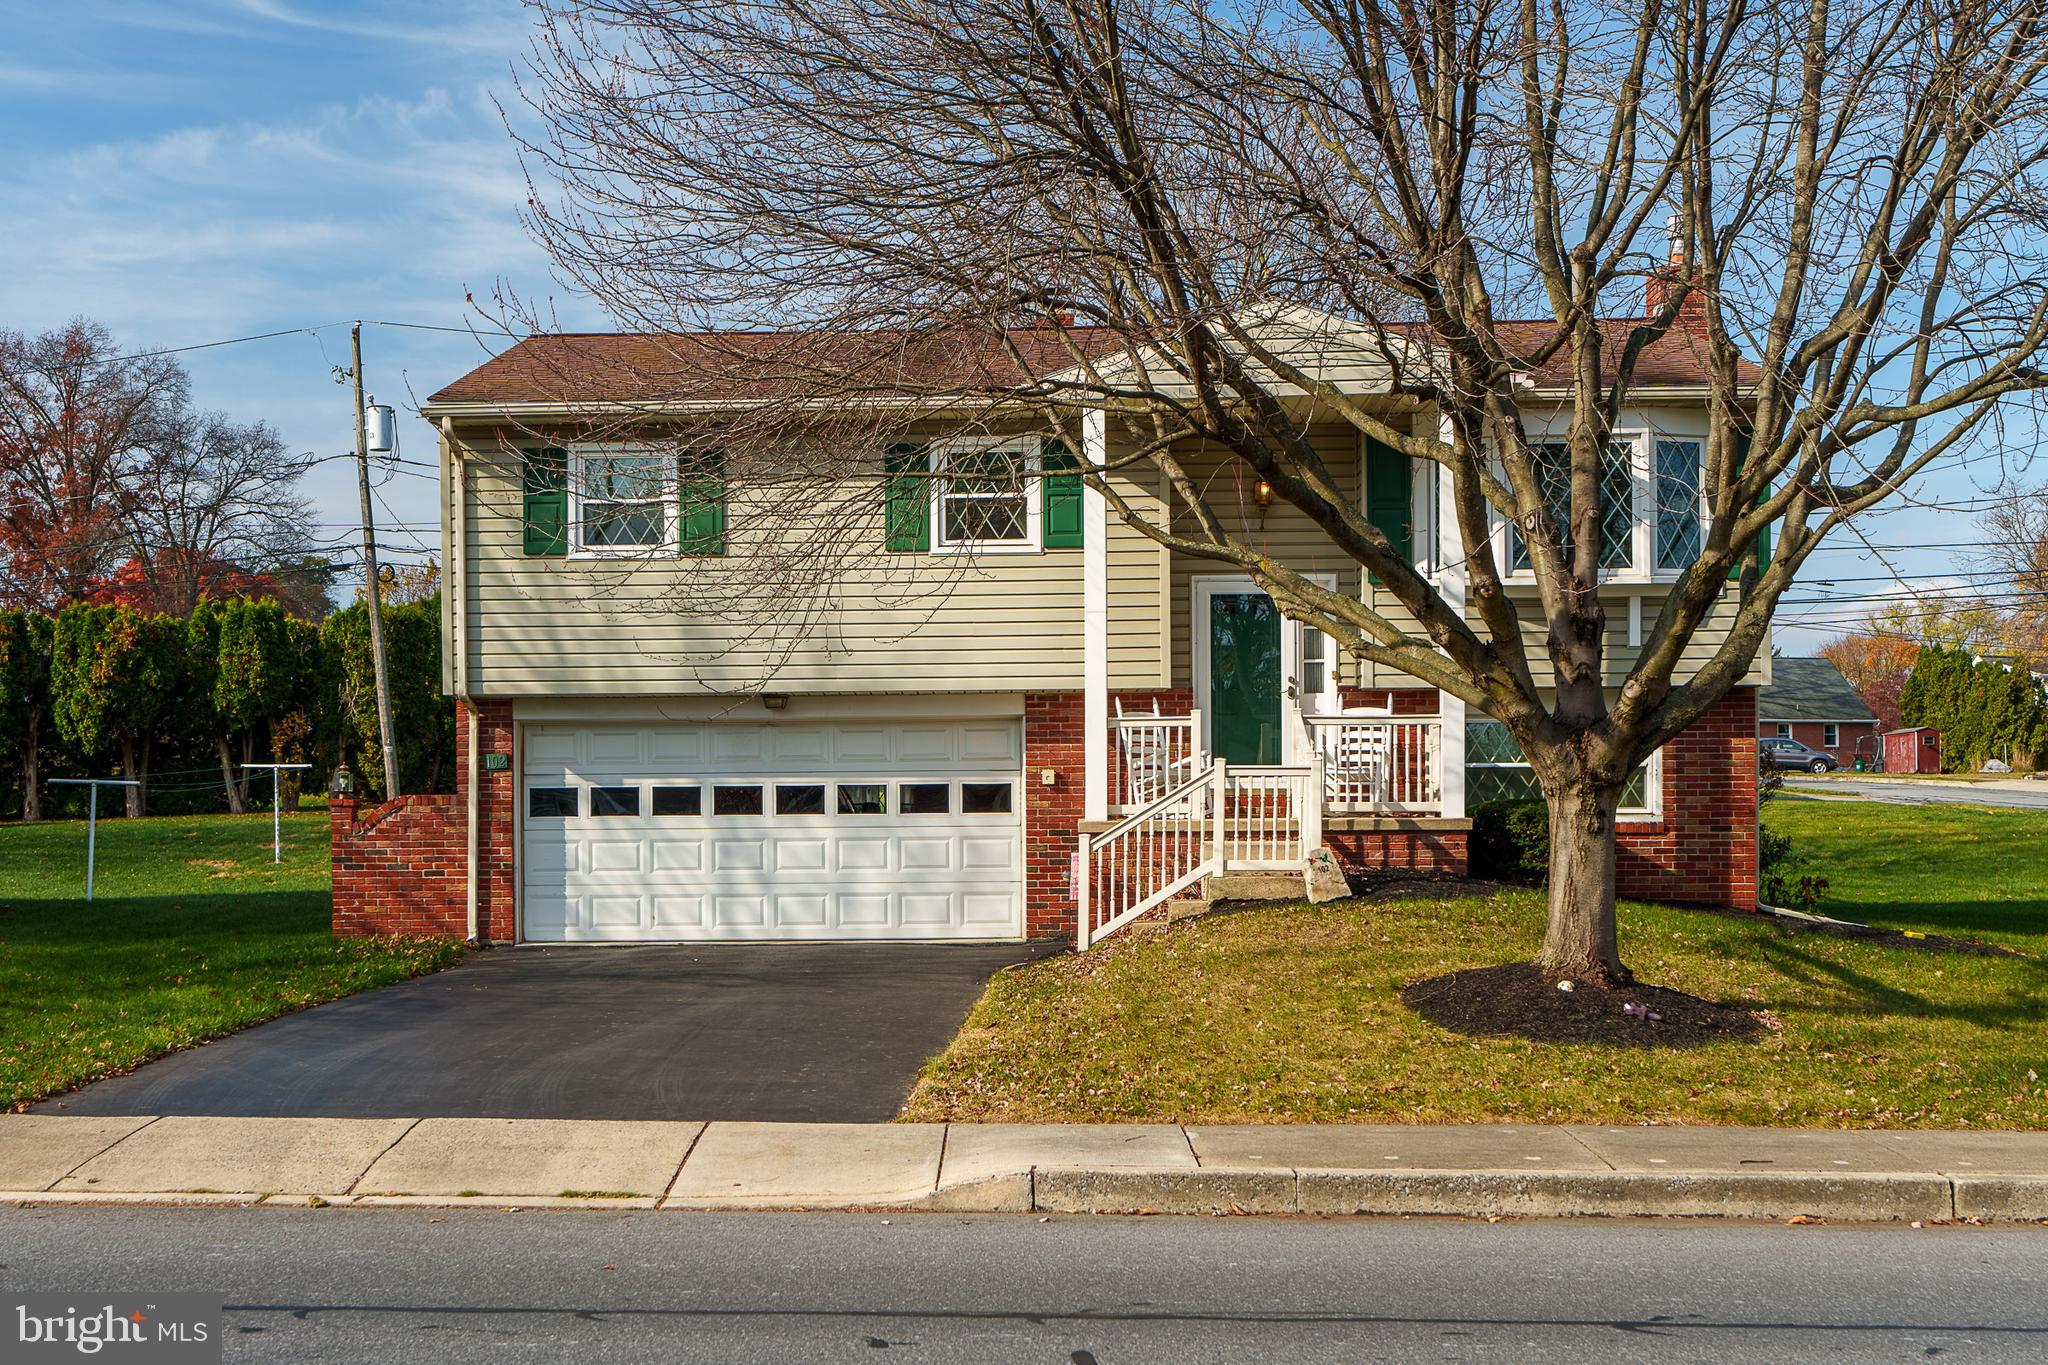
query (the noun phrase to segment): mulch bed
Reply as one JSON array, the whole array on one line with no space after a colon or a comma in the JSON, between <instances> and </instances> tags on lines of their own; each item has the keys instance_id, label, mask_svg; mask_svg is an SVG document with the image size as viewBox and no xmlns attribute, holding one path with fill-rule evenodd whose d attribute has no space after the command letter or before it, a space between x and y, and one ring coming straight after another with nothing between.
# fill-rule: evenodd
<instances>
[{"instance_id":1,"label":"mulch bed","mask_svg":"<svg viewBox=\"0 0 2048 1365\"><path fill-rule=\"evenodd\" d=\"M1520 963L1461 971L1412 983L1400 991L1402 1002L1426 1020L1457 1033L1482 1037L1518 1037L1542 1042L1587 1043L1627 1047L1680 1048L1734 1041L1752 1041L1766 1032L1766 1025L1750 1012L1664 988L1640 984L1609 990L1581 985L1570 991L1559 990L1534 964Z\"/></svg>"}]
</instances>

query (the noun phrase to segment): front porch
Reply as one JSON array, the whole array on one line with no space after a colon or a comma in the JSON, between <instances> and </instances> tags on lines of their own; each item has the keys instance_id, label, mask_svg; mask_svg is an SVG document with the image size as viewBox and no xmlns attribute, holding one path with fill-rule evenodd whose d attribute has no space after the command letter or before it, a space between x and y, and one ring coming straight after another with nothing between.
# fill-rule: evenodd
<instances>
[{"instance_id":1,"label":"front porch","mask_svg":"<svg viewBox=\"0 0 2048 1365\"><path fill-rule=\"evenodd\" d=\"M1308 878L1311 862L1341 886L1336 864L1465 869L1465 704L1405 673L1344 654L1329 635L1288 617L1245 570L1220 561L1166 549L1110 516L1106 496L1087 487L1082 495L1083 610L1082 785L1071 894L1080 911L1078 939L1084 946L1216 875L1257 871ZM1233 509L1225 462L1213 452L1186 451L1187 467L1215 480L1221 514L1251 527L1264 553L1327 589L1351 588L1373 601L1380 589L1297 509L1257 497L1240 480ZM1383 512L1453 602L1462 600L1462 576L1435 547L1439 490L1397 461L1377 470ZM1367 496L1365 451L1355 432L1329 431L1318 437L1335 477ZM1173 524L1179 516L1165 491L1119 476L1120 503ZM1084 448L1091 464L1112 464L1106 421L1093 413L1084 421Z\"/></svg>"},{"instance_id":2,"label":"front porch","mask_svg":"<svg viewBox=\"0 0 2048 1365\"><path fill-rule=\"evenodd\" d=\"M1295 707L1283 707L1284 742L1278 746L1283 763L1233 762L1213 751L1208 715L1192 705L1181 715L1168 711L1174 702L1154 697L1137 704L1116 696L1106 721L1108 750L1104 818L1125 817L1192 780L1222 760L1242 783L1278 784L1315 773L1318 780L1303 788L1304 794L1320 790L1319 810L1326 816L1463 816L1462 735L1447 745L1443 714L1395 714L1391 707L1358 706L1336 714L1308 714ZM1446 749L1457 750L1457 761L1446 768Z\"/></svg>"},{"instance_id":3,"label":"front porch","mask_svg":"<svg viewBox=\"0 0 2048 1365\"><path fill-rule=\"evenodd\" d=\"M1075 872L1079 946L1085 948L1140 918L1233 874L1278 873L1301 877L1303 893L1317 899L1319 885L1342 895L1341 864L1416 867L1463 871L1464 851L1464 717L1450 718L1436 695L1410 691L1397 714L1394 695L1344 697L1348 704L1330 713L1306 711L1289 695L1275 711L1277 727L1206 711L1177 693L1110 697L1106 713L1090 710L1086 727L1100 730L1104 761L1087 768L1090 804L1099 796L1103 814L1081 822ZM1210 696L1226 708L1235 700L1230 686L1217 686ZM1227 745L1260 759L1279 758L1280 762L1233 762ZM1417 709L1424 700L1438 703L1435 713Z\"/></svg>"}]
</instances>

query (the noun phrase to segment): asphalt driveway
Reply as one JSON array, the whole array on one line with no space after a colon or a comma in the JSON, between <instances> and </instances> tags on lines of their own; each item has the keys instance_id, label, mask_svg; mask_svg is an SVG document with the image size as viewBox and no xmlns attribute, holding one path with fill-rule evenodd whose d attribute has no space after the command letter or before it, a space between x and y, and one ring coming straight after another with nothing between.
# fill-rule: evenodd
<instances>
[{"instance_id":1,"label":"asphalt driveway","mask_svg":"<svg viewBox=\"0 0 2048 1365\"><path fill-rule=\"evenodd\" d=\"M923 1061L946 1046L991 973L1053 950L1053 945L837 945L516 947L477 954L445 972L366 993L266 1023L40 1104L42 1113L372 1117L490 1117L877 1122L894 1116Z\"/></svg>"}]
</instances>

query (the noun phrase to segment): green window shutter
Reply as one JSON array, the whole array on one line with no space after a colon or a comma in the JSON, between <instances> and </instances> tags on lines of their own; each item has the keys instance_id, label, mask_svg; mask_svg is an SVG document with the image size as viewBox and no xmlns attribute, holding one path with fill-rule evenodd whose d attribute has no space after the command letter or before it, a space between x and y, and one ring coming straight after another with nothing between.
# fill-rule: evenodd
<instances>
[{"instance_id":1,"label":"green window shutter","mask_svg":"<svg viewBox=\"0 0 2048 1365\"><path fill-rule=\"evenodd\" d=\"M1042 543L1045 548L1080 548L1083 544L1083 482L1079 472L1061 473L1055 471L1079 471L1079 460L1059 441L1047 441L1044 447L1042 489Z\"/></svg>"},{"instance_id":2,"label":"green window shutter","mask_svg":"<svg viewBox=\"0 0 2048 1365\"><path fill-rule=\"evenodd\" d=\"M1366 441L1365 513L1368 520L1387 537L1405 560L1413 563L1412 461L1405 455L1369 437Z\"/></svg>"},{"instance_id":3,"label":"green window shutter","mask_svg":"<svg viewBox=\"0 0 2048 1365\"><path fill-rule=\"evenodd\" d=\"M567 467L568 451L552 447L523 451L523 545L525 555L566 555L568 522Z\"/></svg>"},{"instance_id":4,"label":"green window shutter","mask_svg":"<svg viewBox=\"0 0 2048 1365\"><path fill-rule=\"evenodd\" d=\"M687 556L720 556L726 553L726 493L721 456L715 452L682 455L678 469L678 553Z\"/></svg>"},{"instance_id":5,"label":"green window shutter","mask_svg":"<svg viewBox=\"0 0 2048 1365\"><path fill-rule=\"evenodd\" d=\"M885 455L886 492L885 497L885 548L891 551L922 552L930 549L929 453L925 445L905 443L890 446Z\"/></svg>"}]
</instances>

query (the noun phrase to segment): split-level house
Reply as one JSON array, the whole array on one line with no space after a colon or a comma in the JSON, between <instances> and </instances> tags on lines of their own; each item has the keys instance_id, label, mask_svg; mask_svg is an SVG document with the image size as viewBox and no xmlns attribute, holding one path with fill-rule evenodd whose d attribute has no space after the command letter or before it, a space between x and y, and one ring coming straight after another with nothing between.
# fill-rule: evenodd
<instances>
[{"instance_id":1,"label":"split-level house","mask_svg":"<svg viewBox=\"0 0 2048 1365\"><path fill-rule=\"evenodd\" d=\"M762 400L744 384L689 384L690 337L533 336L437 392L423 408L441 433L446 688L458 703L458 791L365 810L335 805L335 923L341 932L433 931L498 941L1009 939L1078 933L1083 943L1240 869L1295 873L1321 848L1347 871L1465 872L1473 806L1538 793L1505 728L1409 676L1342 655L1227 565L1162 548L1061 467L1065 449L1033 424L984 413L963 429L926 404L875 443L876 517L835 529L872 553L848 561L828 605L792 627L779 585L757 581L758 614L733 601L733 565L747 550L749 503L710 475L634 492L639 449L603 433L701 421L707 410ZM1701 531L1705 384L1697 340L1675 331L1644 356L1605 482L1607 665L1617 684ZM1624 896L1741 906L1755 898L1757 686L1768 681L1768 646L1744 685L1643 767L1625 798L1619 879ZM1332 421L1310 425L1322 458L1452 602L1463 597L1462 555L1435 471ZM1220 455L1180 451L1220 516L1267 553L1333 586L1379 591L1309 520ZM1293 314L1290 325L1323 374L1415 429L1434 430L1434 410L1394 392L1362 341L1347 355L1344 322ZM1564 428L1562 363L1523 377L1529 421ZM1148 465L1117 474L1116 497L1146 517L1176 518ZM1070 365L1069 347L1025 335L999 363ZM1095 412L1075 422L1091 462L1113 453L1114 425ZM697 610L694 585L720 573L717 609ZM986 479L993 456L1043 477ZM1691 649L1696 664L1720 638L1711 622ZM1503 526L1503 563L1519 555Z\"/></svg>"}]
</instances>

